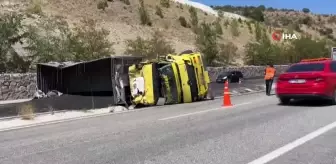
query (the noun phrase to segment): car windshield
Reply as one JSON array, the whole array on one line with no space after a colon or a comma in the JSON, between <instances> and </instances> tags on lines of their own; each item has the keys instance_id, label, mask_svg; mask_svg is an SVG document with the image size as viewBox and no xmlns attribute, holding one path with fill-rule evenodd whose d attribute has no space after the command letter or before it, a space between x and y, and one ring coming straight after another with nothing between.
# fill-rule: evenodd
<instances>
[{"instance_id":1,"label":"car windshield","mask_svg":"<svg viewBox=\"0 0 336 164\"><path fill-rule=\"evenodd\" d=\"M308 64L304 63L306 64L297 64L290 67L287 71L288 72L306 72L319 71L323 71L325 66L325 64L323 63L310 63Z\"/></svg>"}]
</instances>

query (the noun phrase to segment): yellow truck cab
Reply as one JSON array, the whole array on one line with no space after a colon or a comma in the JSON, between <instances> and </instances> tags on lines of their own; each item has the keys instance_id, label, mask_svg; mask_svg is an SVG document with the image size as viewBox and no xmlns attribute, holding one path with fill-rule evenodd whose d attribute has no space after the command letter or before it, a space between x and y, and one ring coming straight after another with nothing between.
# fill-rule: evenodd
<instances>
[{"instance_id":1,"label":"yellow truck cab","mask_svg":"<svg viewBox=\"0 0 336 164\"><path fill-rule=\"evenodd\" d=\"M205 98L206 98L209 88L210 79L207 71L205 70L201 55L200 53L191 53L189 54L181 54L181 56L188 60L192 63L194 70L194 71L196 75L198 91L198 99L201 100Z\"/></svg>"},{"instance_id":2,"label":"yellow truck cab","mask_svg":"<svg viewBox=\"0 0 336 164\"><path fill-rule=\"evenodd\" d=\"M165 99L165 104L177 104L182 102L182 95L181 84L178 72L178 65L175 63L166 63L161 65L163 66L161 67L160 68L161 85L162 87L161 92L163 96Z\"/></svg>"},{"instance_id":3,"label":"yellow truck cab","mask_svg":"<svg viewBox=\"0 0 336 164\"><path fill-rule=\"evenodd\" d=\"M179 63L180 72L185 72L183 73L187 75L182 75L181 78L182 81L187 81L190 86L190 92L192 99L192 101L202 100L206 98L209 90L209 86L210 80L207 70L206 72L205 70L201 55L200 53L195 53L191 52L193 53L186 53L178 55L169 55L166 57L174 60L172 61ZM185 64L185 71L183 71L183 69L182 60ZM188 92L188 88L182 91L184 91ZM189 102L191 101L186 101Z\"/></svg>"},{"instance_id":4,"label":"yellow truck cab","mask_svg":"<svg viewBox=\"0 0 336 164\"><path fill-rule=\"evenodd\" d=\"M209 88L210 81L208 73L204 68L200 53L195 53L186 53L178 55L168 54L164 60L165 61L147 62L133 65L129 67L129 74L132 103L137 106L140 105L149 106L156 105L161 97L165 98L165 104L188 103L206 99Z\"/></svg>"},{"instance_id":5,"label":"yellow truck cab","mask_svg":"<svg viewBox=\"0 0 336 164\"><path fill-rule=\"evenodd\" d=\"M182 102L180 81L177 73L178 69L176 63L162 62L144 62L140 64L136 64L129 67L129 74L132 103L137 106L148 106L157 105L159 98L165 98L165 104L176 104Z\"/></svg>"},{"instance_id":6,"label":"yellow truck cab","mask_svg":"<svg viewBox=\"0 0 336 164\"><path fill-rule=\"evenodd\" d=\"M156 63L138 63L140 64L135 64L129 67L129 74L130 86L132 101L133 104L138 105L150 106L155 105L157 104L160 94L160 75L158 71L158 64Z\"/></svg>"},{"instance_id":7,"label":"yellow truck cab","mask_svg":"<svg viewBox=\"0 0 336 164\"><path fill-rule=\"evenodd\" d=\"M198 90L196 77L194 71L193 65L192 64L189 60L185 60L185 57L181 57L183 56L169 54L166 59L171 62L174 63L176 63L178 69L178 73L180 80L182 92L182 98L184 103L189 103L195 101L197 101Z\"/></svg>"}]
</instances>

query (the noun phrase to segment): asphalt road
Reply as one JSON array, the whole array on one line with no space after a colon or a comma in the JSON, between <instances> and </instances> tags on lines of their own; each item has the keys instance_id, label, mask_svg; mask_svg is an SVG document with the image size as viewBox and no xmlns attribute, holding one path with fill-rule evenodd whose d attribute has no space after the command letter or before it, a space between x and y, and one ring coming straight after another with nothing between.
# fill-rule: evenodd
<instances>
[{"instance_id":1,"label":"asphalt road","mask_svg":"<svg viewBox=\"0 0 336 164\"><path fill-rule=\"evenodd\" d=\"M35 112L39 113L46 112L50 111L51 106L55 110L79 109L92 108L90 107L97 108L103 108L111 104L111 97L95 97L93 100L92 97L86 96L66 95L62 95L64 96L53 98L33 100L29 102L25 102L8 104L0 104L0 117L17 116L19 107L25 104L29 103L33 103L35 107ZM229 88L232 94L240 93L244 93L253 91L257 91L261 89L264 90L264 88L258 88L258 85L263 85L264 80L260 79L254 79L252 80L247 80L240 84L236 83L231 83ZM214 97L218 97L223 95L223 91L224 85L223 83L211 83L210 85L212 89ZM251 90L245 90L246 88ZM91 101L94 100L94 103Z\"/></svg>"},{"instance_id":2,"label":"asphalt road","mask_svg":"<svg viewBox=\"0 0 336 164\"><path fill-rule=\"evenodd\" d=\"M290 106L280 106L275 96L268 97L263 94L252 94L247 96L232 97L233 107L225 109L221 108L221 100L217 100L188 104L184 104L152 108L140 111L94 118L11 131L0 132L0 164L7 164L148 164L245 164L256 160L254 164L261 164L263 160L276 164L331 164L336 163L336 144L335 140L336 130L331 128L320 135L316 135L318 129L336 121L336 112L335 107L323 106L313 102L297 103ZM316 133L315 137L303 137L312 132Z\"/></svg>"},{"instance_id":3,"label":"asphalt road","mask_svg":"<svg viewBox=\"0 0 336 164\"><path fill-rule=\"evenodd\" d=\"M230 91L232 92L234 91L241 92L240 89L242 88L246 88L254 90L258 90L262 89L257 87L265 85L265 83L263 79L252 79L248 80L241 81L243 82L241 83L230 83L229 86ZM211 85L210 85L214 95L216 96L220 96L224 94L223 93L224 83L217 83L213 82L215 83L211 83ZM274 83L276 82L275 80Z\"/></svg>"}]
</instances>

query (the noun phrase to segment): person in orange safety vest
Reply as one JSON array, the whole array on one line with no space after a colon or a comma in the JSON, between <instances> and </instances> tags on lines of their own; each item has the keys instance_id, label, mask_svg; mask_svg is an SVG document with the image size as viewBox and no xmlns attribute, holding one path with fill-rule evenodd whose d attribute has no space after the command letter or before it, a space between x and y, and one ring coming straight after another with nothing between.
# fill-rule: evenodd
<instances>
[{"instance_id":1,"label":"person in orange safety vest","mask_svg":"<svg viewBox=\"0 0 336 164\"><path fill-rule=\"evenodd\" d=\"M268 65L265 70L265 78L264 76L266 87L266 95L269 96L270 96L270 93L272 89L273 80L275 76L276 72L276 70L272 64L268 64Z\"/></svg>"}]
</instances>

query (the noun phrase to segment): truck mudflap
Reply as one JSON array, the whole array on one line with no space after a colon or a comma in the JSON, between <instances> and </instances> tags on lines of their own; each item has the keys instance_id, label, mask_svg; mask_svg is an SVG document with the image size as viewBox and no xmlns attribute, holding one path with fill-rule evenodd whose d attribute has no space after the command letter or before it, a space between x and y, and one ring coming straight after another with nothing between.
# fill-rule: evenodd
<instances>
[{"instance_id":1,"label":"truck mudflap","mask_svg":"<svg viewBox=\"0 0 336 164\"><path fill-rule=\"evenodd\" d=\"M132 103L137 106L149 106L156 105L158 101L160 94L160 76L157 63L147 63L145 64L139 64L133 65L129 67L129 72L130 86L132 99Z\"/></svg>"},{"instance_id":2,"label":"truck mudflap","mask_svg":"<svg viewBox=\"0 0 336 164\"><path fill-rule=\"evenodd\" d=\"M161 77L162 83L162 89L163 95L165 98L165 104L177 104L182 102L181 97L181 92L180 83L177 70L178 69L175 63L171 63L160 68Z\"/></svg>"}]
</instances>

